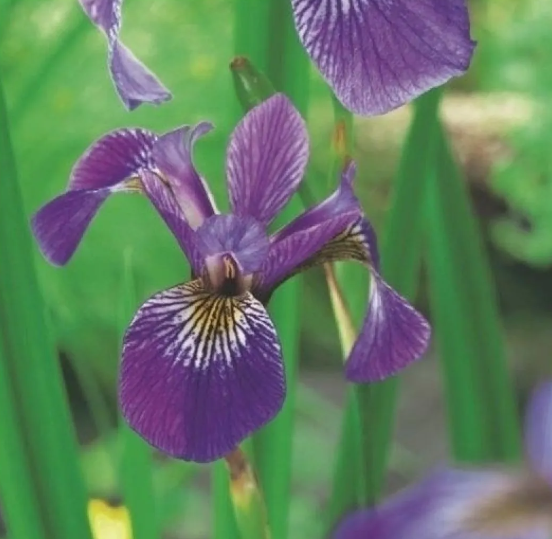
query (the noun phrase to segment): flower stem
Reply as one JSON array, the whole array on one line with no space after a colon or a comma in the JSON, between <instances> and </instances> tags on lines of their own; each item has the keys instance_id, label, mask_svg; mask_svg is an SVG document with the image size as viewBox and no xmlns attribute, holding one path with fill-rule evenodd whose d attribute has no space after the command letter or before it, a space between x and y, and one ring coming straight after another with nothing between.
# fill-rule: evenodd
<instances>
[{"instance_id":1,"label":"flower stem","mask_svg":"<svg viewBox=\"0 0 552 539\"><path fill-rule=\"evenodd\" d=\"M242 539L271 539L267 517L267 513L263 497L252 467L244 451L240 448L236 448L233 452L225 457L230 479L229 484L230 492L237 524Z\"/></svg>"}]
</instances>

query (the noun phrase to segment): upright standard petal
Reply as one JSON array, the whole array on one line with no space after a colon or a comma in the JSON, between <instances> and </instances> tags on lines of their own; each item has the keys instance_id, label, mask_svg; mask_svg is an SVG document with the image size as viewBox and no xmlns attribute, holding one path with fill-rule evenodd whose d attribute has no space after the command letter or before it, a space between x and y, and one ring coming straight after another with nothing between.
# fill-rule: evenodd
<instances>
[{"instance_id":1,"label":"upright standard petal","mask_svg":"<svg viewBox=\"0 0 552 539\"><path fill-rule=\"evenodd\" d=\"M132 427L151 444L169 455L189 461L209 462L228 454L247 436L273 418L282 406L285 394L285 383L280 344L275 330L263 305L250 294L234 297L217 296L206 292L201 281L197 280L156 294L140 308L127 331L124 342L120 381L120 400L124 416Z\"/></svg>"},{"instance_id":2,"label":"upright standard petal","mask_svg":"<svg viewBox=\"0 0 552 539\"><path fill-rule=\"evenodd\" d=\"M229 191L233 212L241 216L251 216L265 225L269 224L281 208L286 204L297 189L303 177L308 159L308 138L305 122L289 100L283 94L277 94L251 110L238 125L232 134L227 154L227 176Z\"/></svg>"},{"instance_id":3,"label":"upright standard petal","mask_svg":"<svg viewBox=\"0 0 552 539\"><path fill-rule=\"evenodd\" d=\"M171 94L153 73L133 55L131 51L122 44L119 39L119 34L121 27L121 14L122 0L80 0L80 4L93 23L105 33L108 41L108 59L110 72L119 96L127 108L131 110L145 102L158 104L171 98Z\"/></svg>"},{"instance_id":4,"label":"upright standard petal","mask_svg":"<svg viewBox=\"0 0 552 539\"><path fill-rule=\"evenodd\" d=\"M552 382L548 382L543 384L535 391L530 403L525 423L525 439L528 456L532 465L537 473L541 475L548 481L552 489Z\"/></svg>"},{"instance_id":5,"label":"upright standard petal","mask_svg":"<svg viewBox=\"0 0 552 539\"><path fill-rule=\"evenodd\" d=\"M138 188L132 182L142 168L151 166L150 152L156 137L153 133L139 129L121 129L110 133L93 143L78 161L72 170L67 192L53 200L40 209L32 218L32 228L41 250L46 258L53 264L62 265L68 262L78 246L89 224L103 202L112 192L134 190Z\"/></svg>"},{"instance_id":6,"label":"upright standard petal","mask_svg":"<svg viewBox=\"0 0 552 539\"><path fill-rule=\"evenodd\" d=\"M275 287L291 276L311 267L334 261L357 261L365 265L371 273L371 284L367 310L361 329L346 364L346 375L349 380L360 383L381 380L396 373L423 355L429 342L430 330L428 323L411 305L388 285L379 274L379 257L374 230L364 217L360 206L353 192L351 184L355 166L351 163L344 172L340 187L331 197L301 216L273 237L271 248L256 285L255 294L265 302Z\"/></svg>"},{"instance_id":7,"label":"upright standard petal","mask_svg":"<svg viewBox=\"0 0 552 539\"><path fill-rule=\"evenodd\" d=\"M354 113L366 115L382 114L407 102L428 90L464 73L468 68L475 44L470 38L469 17L465 0L292 0L295 21L300 39L309 54L342 103Z\"/></svg>"},{"instance_id":8,"label":"upright standard petal","mask_svg":"<svg viewBox=\"0 0 552 539\"><path fill-rule=\"evenodd\" d=\"M193 162L193 150L195 142L213 128L212 124L204 122L193 127L187 126L175 130L161 136L155 144L152 152L155 163L169 184L181 209L183 214L192 228L196 229L202 224L204 220L216 213L216 209L213 197L207 185L195 169Z\"/></svg>"}]
</instances>

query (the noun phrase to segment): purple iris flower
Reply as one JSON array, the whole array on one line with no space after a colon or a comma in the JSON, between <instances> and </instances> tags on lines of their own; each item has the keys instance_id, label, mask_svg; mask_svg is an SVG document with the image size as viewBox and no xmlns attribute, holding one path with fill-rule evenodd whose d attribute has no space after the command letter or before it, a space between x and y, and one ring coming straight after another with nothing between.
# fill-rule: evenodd
<instances>
[{"instance_id":1,"label":"purple iris flower","mask_svg":"<svg viewBox=\"0 0 552 539\"><path fill-rule=\"evenodd\" d=\"M291 0L298 36L306 50L343 105L354 113L365 115L382 114L411 100L428 90L464 73L469 66L475 44L470 38L469 17L465 0ZM80 0L90 19L108 35L111 74L120 96L128 107L132 108L143 102L161 102L169 97L168 92L151 73L130 54L119 42L121 0Z\"/></svg>"},{"instance_id":2,"label":"purple iris flower","mask_svg":"<svg viewBox=\"0 0 552 539\"><path fill-rule=\"evenodd\" d=\"M193 276L190 281L153 295L138 311L125 334L120 379L120 399L123 412L130 425L155 447L175 457L201 462L210 461L229 453L240 441L274 417L282 406L286 391L280 341L265 307L275 288L300 271L331 261L350 260L364 264L372 275L366 315L357 341L346 364L346 377L353 382L375 381L391 376L425 353L430 331L426 320L381 279L375 234L351 188L356 166L351 162L343 172L340 185L333 194L270 236L266 229L301 184L309 157L308 138L304 121L288 99L279 93L250 111L232 132L227 152L226 175L232 213L218 214L207 186L192 164L193 144L212 127L208 123L185 127L160 136L141 130L124 129L110 133L92 145L74 167L68 191L44 206L33 219L34 233L47 259L61 265L71 257L98 207L112 192L144 191L169 226L190 262Z\"/></svg>"},{"instance_id":3,"label":"purple iris flower","mask_svg":"<svg viewBox=\"0 0 552 539\"><path fill-rule=\"evenodd\" d=\"M525 424L525 440L528 463L527 470L474 469L466 470L448 468L435 472L417 485L398 494L376 509L358 512L345 520L335 534L335 539L420 539L549 539L552 531L552 383L548 382L537 389L530 404Z\"/></svg>"}]
</instances>

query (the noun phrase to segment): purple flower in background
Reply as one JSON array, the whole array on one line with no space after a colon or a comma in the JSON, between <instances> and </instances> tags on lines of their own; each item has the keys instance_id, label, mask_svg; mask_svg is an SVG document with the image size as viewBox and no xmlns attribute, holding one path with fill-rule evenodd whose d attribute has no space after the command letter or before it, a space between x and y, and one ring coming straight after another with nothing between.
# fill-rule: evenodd
<instances>
[{"instance_id":1,"label":"purple flower in background","mask_svg":"<svg viewBox=\"0 0 552 539\"><path fill-rule=\"evenodd\" d=\"M133 55L131 51L118 39L121 27L121 10L123 0L79 0L85 12L91 20L106 36L108 43L108 63L111 76L118 94L127 108L132 110L144 102L159 104L170 99L171 94L151 71Z\"/></svg>"},{"instance_id":2,"label":"purple flower in background","mask_svg":"<svg viewBox=\"0 0 552 539\"><path fill-rule=\"evenodd\" d=\"M193 143L210 129L209 124L181 128L159 137L141 130L122 130L110 134L94 144L76 164L67 192L39 210L33 221L34 232L45 255L56 264L68 261L98 207L111 192L137 190L145 192L176 236L192 267L193 280L155 294L139 309L125 335L120 380L120 399L123 412L131 426L153 445L175 457L201 462L210 461L231 452L240 441L274 417L281 407L285 396L285 379L279 339L265 307L274 289L295 274L328 261L351 260L364 264L371 273L371 287L365 319L346 366L347 379L356 382L380 380L394 374L425 352L430 332L426 321L381 278L375 235L351 189L356 166L351 162L344 170L339 188L327 199L308 210L271 236L266 228L294 194L303 179L309 152L306 125L287 97L278 94L250 111L234 130L227 151L226 168L231 214L218 214L207 186L192 164Z\"/></svg>"},{"instance_id":3,"label":"purple flower in background","mask_svg":"<svg viewBox=\"0 0 552 539\"><path fill-rule=\"evenodd\" d=\"M306 50L340 101L352 112L364 115L382 114L411 100L428 90L464 73L469 66L475 44L470 38L469 16L465 0L291 0L298 35ZM111 73L121 98L130 109L145 101L158 103L169 98L169 93L159 82L119 41L121 0L79 0L94 23L104 31L108 38Z\"/></svg>"},{"instance_id":4,"label":"purple flower in background","mask_svg":"<svg viewBox=\"0 0 552 539\"><path fill-rule=\"evenodd\" d=\"M503 471L495 469L470 470L446 469L434 473L417 485L400 493L376 509L359 512L347 518L335 532L335 539L420 539L549 539L552 528L552 383L545 383L536 391L530 404L525 425L525 439L529 468L525 471Z\"/></svg>"}]
</instances>

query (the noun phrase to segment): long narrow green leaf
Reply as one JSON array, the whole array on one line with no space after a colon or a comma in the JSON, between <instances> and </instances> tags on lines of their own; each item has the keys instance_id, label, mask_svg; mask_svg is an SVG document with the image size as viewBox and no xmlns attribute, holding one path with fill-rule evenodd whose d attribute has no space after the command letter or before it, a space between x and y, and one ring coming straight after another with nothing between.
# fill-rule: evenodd
<instances>
[{"instance_id":1,"label":"long narrow green leaf","mask_svg":"<svg viewBox=\"0 0 552 539\"><path fill-rule=\"evenodd\" d=\"M471 211L466 187L440 127L438 162L434 173L430 176L427 205L427 225L429 241L428 260L432 306L435 328L443 359L453 453L456 458L463 460L516 459L520 454L520 435L513 390L506 363L504 345L490 272L476 221Z\"/></svg>"},{"instance_id":2,"label":"long narrow green leaf","mask_svg":"<svg viewBox=\"0 0 552 539\"><path fill-rule=\"evenodd\" d=\"M328 522L330 526L344 513L358 506L375 502L382 488L391 442L398 383L399 379L395 378L378 384L356 386L348 399L334 474L332 495L329 503ZM415 115L406 140L395 180L395 187L390 211L387 218L381 251L384 276L389 283L407 297L414 297L418 280L422 248L422 212L426 181L435 151L434 139L436 135L437 115L440 91L431 91L416 102ZM362 320L366 301L358 289L367 288L367 281L359 282L359 274L343 267L337 275L356 325ZM347 113L337 106L337 121L346 117ZM357 488L351 488L351 478L356 478ZM357 428L360 432L351 436L351 430ZM360 443L362 448L355 447L355 443Z\"/></svg>"},{"instance_id":3,"label":"long narrow green leaf","mask_svg":"<svg viewBox=\"0 0 552 539\"><path fill-rule=\"evenodd\" d=\"M49 536L58 539L90 539L91 535L86 514L86 494L78 466L77 451L59 365L44 315L44 309L34 270L31 252L31 240L22 205L10 141L7 113L0 81L0 256L3 265L0 275L0 316L4 345L4 355L11 387L16 400L20 427L26 441L31 473L35 481L35 491Z\"/></svg>"},{"instance_id":4,"label":"long narrow green leaf","mask_svg":"<svg viewBox=\"0 0 552 539\"><path fill-rule=\"evenodd\" d=\"M214 539L238 539L240 538L230 495L230 483L227 470L224 463L221 459L213 464L212 490L211 494L213 501L213 510L214 514L212 535Z\"/></svg>"},{"instance_id":5,"label":"long narrow green leaf","mask_svg":"<svg viewBox=\"0 0 552 539\"><path fill-rule=\"evenodd\" d=\"M129 512L132 526L133 539L157 539L160 533L157 506L153 486L153 463L151 447L130 428L121 416L119 430L119 442L121 446L121 452L119 464L119 472L124 502ZM121 308L121 341L129 322L137 307L136 293L132 270L131 251L125 252Z\"/></svg>"},{"instance_id":6,"label":"long narrow green leaf","mask_svg":"<svg viewBox=\"0 0 552 539\"><path fill-rule=\"evenodd\" d=\"M19 421L14 405L16 400L10 386L10 380L7 370L7 362L3 332L0 330L0 440L2 440L2 451L0 451L0 498L2 502L4 514L10 536L14 539L46 539L46 532L44 528L33 483L24 439L19 427Z\"/></svg>"}]
</instances>

